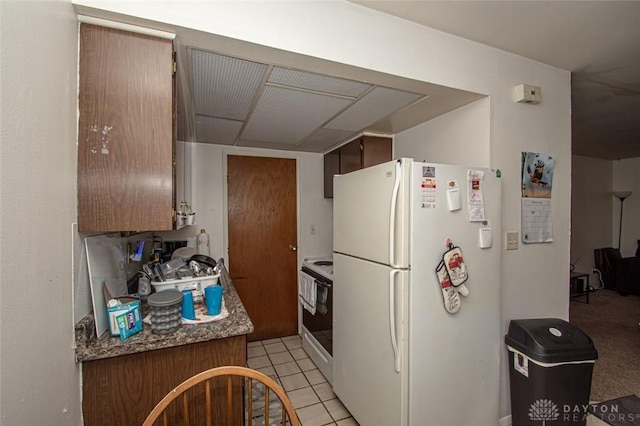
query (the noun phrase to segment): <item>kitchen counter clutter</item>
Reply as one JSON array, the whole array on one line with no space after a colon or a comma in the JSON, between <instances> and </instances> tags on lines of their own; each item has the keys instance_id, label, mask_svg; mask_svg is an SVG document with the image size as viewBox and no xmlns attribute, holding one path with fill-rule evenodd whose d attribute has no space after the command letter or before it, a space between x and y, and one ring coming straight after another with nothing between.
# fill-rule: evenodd
<instances>
[{"instance_id":1,"label":"kitchen counter clutter","mask_svg":"<svg viewBox=\"0 0 640 426\"><path fill-rule=\"evenodd\" d=\"M254 331L254 327L239 297L226 269L222 268L220 277L221 283L226 290L223 294L225 306L229 313L227 317L219 320L200 324L184 324L175 331L169 334L157 334L153 332L148 324L144 324L143 330L123 341L118 336L112 337L108 331L99 338L96 338L94 317L92 313L85 317L75 325L76 361L82 362L102 359L162 349L249 334Z\"/></svg>"}]
</instances>

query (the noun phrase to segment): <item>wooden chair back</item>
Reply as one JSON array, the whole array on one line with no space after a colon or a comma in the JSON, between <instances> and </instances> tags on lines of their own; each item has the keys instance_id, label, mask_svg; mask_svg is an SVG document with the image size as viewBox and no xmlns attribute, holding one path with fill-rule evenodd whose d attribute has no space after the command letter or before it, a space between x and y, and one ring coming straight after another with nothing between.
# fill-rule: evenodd
<instances>
[{"instance_id":1,"label":"wooden chair back","mask_svg":"<svg viewBox=\"0 0 640 426\"><path fill-rule=\"evenodd\" d=\"M167 426L203 424L209 426L218 426L223 424L227 426L242 425L252 426L257 423L267 425L273 424L273 416L277 415L281 425L299 426L300 424L292 404L283 388L275 381L261 372L240 366L223 366L204 371L186 380L172 390L157 404L144 421L143 426L151 426L159 424ZM226 388L226 401L215 400L214 394L220 395L221 387ZM255 388L264 393L264 398L260 397L256 402ZM240 398L238 392L244 393Z\"/></svg>"}]
</instances>

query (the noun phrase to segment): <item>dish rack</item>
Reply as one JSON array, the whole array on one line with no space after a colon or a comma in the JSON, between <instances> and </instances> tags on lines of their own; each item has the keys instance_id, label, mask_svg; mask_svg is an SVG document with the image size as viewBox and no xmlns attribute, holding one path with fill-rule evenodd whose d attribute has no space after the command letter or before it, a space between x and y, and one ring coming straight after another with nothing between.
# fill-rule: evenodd
<instances>
[{"instance_id":1,"label":"dish rack","mask_svg":"<svg viewBox=\"0 0 640 426\"><path fill-rule=\"evenodd\" d=\"M218 284L220 274L212 275L198 277L187 278L150 282L157 292L173 289L181 291L186 290L196 290L203 291L206 287Z\"/></svg>"}]
</instances>

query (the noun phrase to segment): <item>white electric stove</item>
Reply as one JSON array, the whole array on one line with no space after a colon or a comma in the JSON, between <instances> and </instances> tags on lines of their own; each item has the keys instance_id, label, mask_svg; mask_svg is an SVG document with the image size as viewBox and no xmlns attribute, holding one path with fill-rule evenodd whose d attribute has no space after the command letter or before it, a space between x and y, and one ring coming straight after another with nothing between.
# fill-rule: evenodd
<instances>
[{"instance_id":1,"label":"white electric stove","mask_svg":"<svg viewBox=\"0 0 640 426\"><path fill-rule=\"evenodd\" d=\"M304 259L301 273L310 276L315 280L316 288L316 299L315 314L302 307L302 331L303 347L313 361L330 383L332 382L332 373L333 361L332 357L333 345L333 335L332 331L333 321L333 301L332 297L333 275L333 263L331 257L313 257Z\"/></svg>"}]
</instances>

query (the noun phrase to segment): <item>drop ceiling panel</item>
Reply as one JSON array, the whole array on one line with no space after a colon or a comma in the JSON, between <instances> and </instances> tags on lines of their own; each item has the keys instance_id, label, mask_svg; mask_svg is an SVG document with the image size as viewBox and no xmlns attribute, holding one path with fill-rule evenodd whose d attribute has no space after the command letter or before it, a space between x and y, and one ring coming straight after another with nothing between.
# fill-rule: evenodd
<instances>
[{"instance_id":1,"label":"drop ceiling panel","mask_svg":"<svg viewBox=\"0 0 640 426\"><path fill-rule=\"evenodd\" d=\"M356 98L360 96L372 86L365 83L350 80L337 78L319 74L295 70L279 67L275 67L268 78L268 82L281 85L325 93Z\"/></svg>"},{"instance_id":2,"label":"drop ceiling panel","mask_svg":"<svg viewBox=\"0 0 640 426\"><path fill-rule=\"evenodd\" d=\"M240 140L237 144L238 146L258 148L266 149L283 150L291 150L291 144L278 143L266 142L262 141Z\"/></svg>"},{"instance_id":3,"label":"drop ceiling panel","mask_svg":"<svg viewBox=\"0 0 640 426\"><path fill-rule=\"evenodd\" d=\"M192 48L193 84L196 114L212 116L237 120L245 120L249 112L256 93L267 69L267 65L216 54Z\"/></svg>"},{"instance_id":4,"label":"drop ceiling panel","mask_svg":"<svg viewBox=\"0 0 640 426\"><path fill-rule=\"evenodd\" d=\"M325 126L327 128L339 130L347 130L355 132L360 131L373 124L385 117L414 102L423 97L425 95L415 93L382 87L377 87L348 109Z\"/></svg>"},{"instance_id":5,"label":"drop ceiling panel","mask_svg":"<svg viewBox=\"0 0 640 426\"><path fill-rule=\"evenodd\" d=\"M293 150L297 151L312 152L323 152L334 145L346 140L353 136L353 132L349 131L337 130L322 128L316 132Z\"/></svg>"},{"instance_id":6,"label":"drop ceiling panel","mask_svg":"<svg viewBox=\"0 0 640 426\"><path fill-rule=\"evenodd\" d=\"M199 45L178 49L178 60L182 54L190 65L179 68L184 74L178 88L181 99L178 103L179 132L184 140L209 143L312 152L327 152L364 132L394 134L473 101L481 95L410 80L332 63L321 63L318 69L307 62L283 60L276 65L272 61L280 52L271 51L269 55L242 53L248 60L213 52ZM462 93L477 97L459 100ZM235 53L241 54L242 49L234 49Z\"/></svg>"},{"instance_id":7,"label":"drop ceiling panel","mask_svg":"<svg viewBox=\"0 0 640 426\"><path fill-rule=\"evenodd\" d=\"M244 140L263 141L267 142L288 144L293 146L337 114L352 102L346 99L277 87L267 86L264 91L241 137Z\"/></svg>"},{"instance_id":8,"label":"drop ceiling panel","mask_svg":"<svg viewBox=\"0 0 640 426\"><path fill-rule=\"evenodd\" d=\"M229 120L206 116L196 115L196 137L198 142L202 142L229 145L233 145L235 142L241 129L243 123L239 121Z\"/></svg>"}]
</instances>

